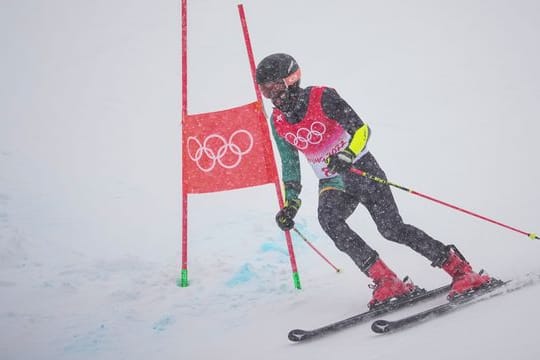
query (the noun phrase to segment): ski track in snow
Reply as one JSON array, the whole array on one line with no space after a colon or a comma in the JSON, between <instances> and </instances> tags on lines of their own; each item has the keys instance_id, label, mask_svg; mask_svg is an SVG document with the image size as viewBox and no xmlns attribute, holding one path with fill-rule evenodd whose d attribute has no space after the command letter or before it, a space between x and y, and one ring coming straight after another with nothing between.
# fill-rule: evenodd
<instances>
[{"instance_id":1,"label":"ski track in snow","mask_svg":"<svg viewBox=\"0 0 540 360\"><path fill-rule=\"evenodd\" d=\"M50 267L44 264L23 262L4 268L0 280L0 289L9 296L3 297L0 318L7 328L14 330L3 340L2 349L8 349L10 343L28 336L36 355L41 351L51 358L69 358L73 356L105 358L121 350L124 342L137 335L159 337L172 332L181 338L188 329L181 329L186 318L196 323L198 318L210 316L226 323L225 329L239 329L247 314L258 306L268 306L272 302L295 293L290 278L289 258L282 234L274 231L278 239L268 239L260 243L244 262L231 262L226 258L214 259L203 265L207 270L193 277L191 286L183 290L173 285L177 271L175 258L167 265L146 262L138 258L129 257L111 261L100 260L91 262L84 259L74 264ZM23 250L17 241L11 241L3 248L5 257L12 258ZM2 238L18 238L7 225L2 230ZM298 254L306 251L300 243L297 247ZM48 337L50 333L64 334L58 338ZM21 306L25 311L6 311ZM18 282L9 281L10 278L20 278ZM16 303L21 298L26 300L22 303Z\"/></svg>"}]
</instances>

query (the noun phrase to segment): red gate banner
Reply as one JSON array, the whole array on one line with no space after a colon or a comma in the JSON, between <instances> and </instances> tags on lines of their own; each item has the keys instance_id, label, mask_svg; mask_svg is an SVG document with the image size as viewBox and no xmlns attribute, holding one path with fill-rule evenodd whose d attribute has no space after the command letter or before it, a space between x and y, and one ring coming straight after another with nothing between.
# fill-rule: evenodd
<instances>
[{"instance_id":1,"label":"red gate banner","mask_svg":"<svg viewBox=\"0 0 540 360\"><path fill-rule=\"evenodd\" d=\"M257 101L243 106L221 111L186 116L183 123L182 155L183 167L183 185L187 193L205 193L242 188L276 182L276 177L274 161L271 145L268 138L266 120Z\"/></svg>"}]
</instances>

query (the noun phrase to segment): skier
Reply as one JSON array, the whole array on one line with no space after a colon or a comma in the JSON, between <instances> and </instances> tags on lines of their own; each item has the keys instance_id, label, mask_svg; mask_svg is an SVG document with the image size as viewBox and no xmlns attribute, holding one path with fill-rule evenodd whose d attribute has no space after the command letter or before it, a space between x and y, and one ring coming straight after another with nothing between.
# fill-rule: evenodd
<instances>
[{"instance_id":1,"label":"skier","mask_svg":"<svg viewBox=\"0 0 540 360\"><path fill-rule=\"evenodd\" d=\"M299 65L292 56L280 52L266 57L257 65L256 80L264 97L270 99L274 107L270 122L273 134L282 162L282 178L285 190L285 206L276 214L276 223L284 231L294 228L294 219L301 205L300 194L302 188L298 151L303 152L319 179L318 220L323 230L335 243L338 249L348 254L363 273L373 280L373 296L368 306L374 308L396 298L409 296L417 290L412 282L400 280L372 248L355 232L349 227L346 221L360 203L367 208L381 235L388 240L403 244L430 260L432 266L444 269L452 278L452 286L448 296L452 298L473 289L488 285L491 279L488 275L476 273L454 245L445 245L419 229L403 222L389 186L350 172L351 166L386 180L385 174L367 147L371 130L334 89L327 87L300 87L301 71Z\"/></svg>"}]
</instances>

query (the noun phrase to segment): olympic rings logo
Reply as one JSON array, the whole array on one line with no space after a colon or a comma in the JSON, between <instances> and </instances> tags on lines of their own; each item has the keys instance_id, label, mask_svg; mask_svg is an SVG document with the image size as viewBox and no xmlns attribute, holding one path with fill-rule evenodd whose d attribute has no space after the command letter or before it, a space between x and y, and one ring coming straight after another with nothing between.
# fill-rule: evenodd
<instances>
[{"instance_id":1,"label":"olympic rings logo","mask_svg":"<svg viewBox=\"0 0 540 360\"><path fill-rule=\"evenodd\" d=\"M226 169L233 169L239 165L243 156L247 154L252 150L254 143L253 136L247 130L241 129L231 134L228 139L220 135L212 134L205 138L202 144L195 136L190 136L187 141L187 148L189 157L195 162L200 170L204 172L209 172L213 170L217 164ZM235 143L235 139L243 144L247 142L247 147L243 149ZM190 151L194 143L196 147L195 152ZM244 139L238 139L238 137L244 137ZM233 155L226 155L230 152ZM203 155L205 158L203 161Z\"/></svg>"},{"instance_id":2,"label":"olympic rings logo","mask_svg":"<svg viewBox=\"0 0 540 360\"><path fill-rule=\"evenodd\" d=\"M294 134L290 132L285 135L285 139L290 143L297 148L301 150L305 150L310 144L313 145L319 144L323 139L323 135L325 134L326 130L326 126L320 122L316 121L311 124L310 129L305 128L301 128Z\"/></svg>"}]
</instances>

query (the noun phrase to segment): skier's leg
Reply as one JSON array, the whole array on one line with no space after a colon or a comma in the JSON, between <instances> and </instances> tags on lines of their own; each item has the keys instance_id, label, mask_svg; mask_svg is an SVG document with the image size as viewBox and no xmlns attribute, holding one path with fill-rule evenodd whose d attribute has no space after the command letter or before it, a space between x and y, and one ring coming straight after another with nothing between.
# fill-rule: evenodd
<instances>
[{"instance_id":1,"label":"skier's leg","mask_svg":"<svg viewBox=\"0 0 540 360\"><path fill-rule=\"evenodd\" d=\"M366 207L375 223L378 230L384 238L407 246L414 250L433 262L447 252L445 245L414 226L404 223L402 219L390 188L391 187L354 174L347 174L344 178L347 188L357 194L362 204ZM354 165L365 171L378 177L386 179L385 174L371 154L367 154Z\"/></svg>"},{"instance_id":2,"label":"skier's leg","mask_svg":"<svg viewBox=\"0 0 540 360\"><path fill-rule=\"evenodd\" d=\"M449 298L479 287L489 282L491 278L487 275L481 275L473 271L471 266L454 246L447 246L431 237L421 230L403 222L389 186L372 181L359 176L353 177L349 174L345 180L349 188L353 188L361 194L360 198L363 205L367 208L376 224L379 231L386 239L405 245L429 259L434 267L440 267L452 277L452 287ZM371 155L356 165L365 171L385 179L385 174Z\"/></svg>"},{"instance_id":3,"label":"skier's leg","mask_svg":"<svg viewBox=\"0 0 540 360\"><path fill-rule=\"evenodd\" d=\"M363 239L349 227L346 221L354 211L358 205L358 201L343 191L334 189L322 190L319 196L318 215L318 219L321 226L325 232L334 242L337 248L349 255L362 272L366 272L369 267L375 262L378 257L377 252L367 245Z\"/></svg>"},{"instance_id":4,"label":"skier's leg","mask_svg":"<svg viewBox=\"0 0 540 360\"><path fill-rule=\"evenodd\" d=\"M357 234L347 225L346 220L354 211L358 204L358 200L342 191L336 190L327 190L320 193L318 211L319 221L323 229L334 242L339 249L348 254L360 269L363 272L374 281L375 285L373 288L373 297L368 306L372 308L391 299L405 295L413 291L415 286L411 283L406 283L399 279L386 265L379 257L376 251L375 251L365 243L361 237Z\"/></svg>"}]
</instances>

